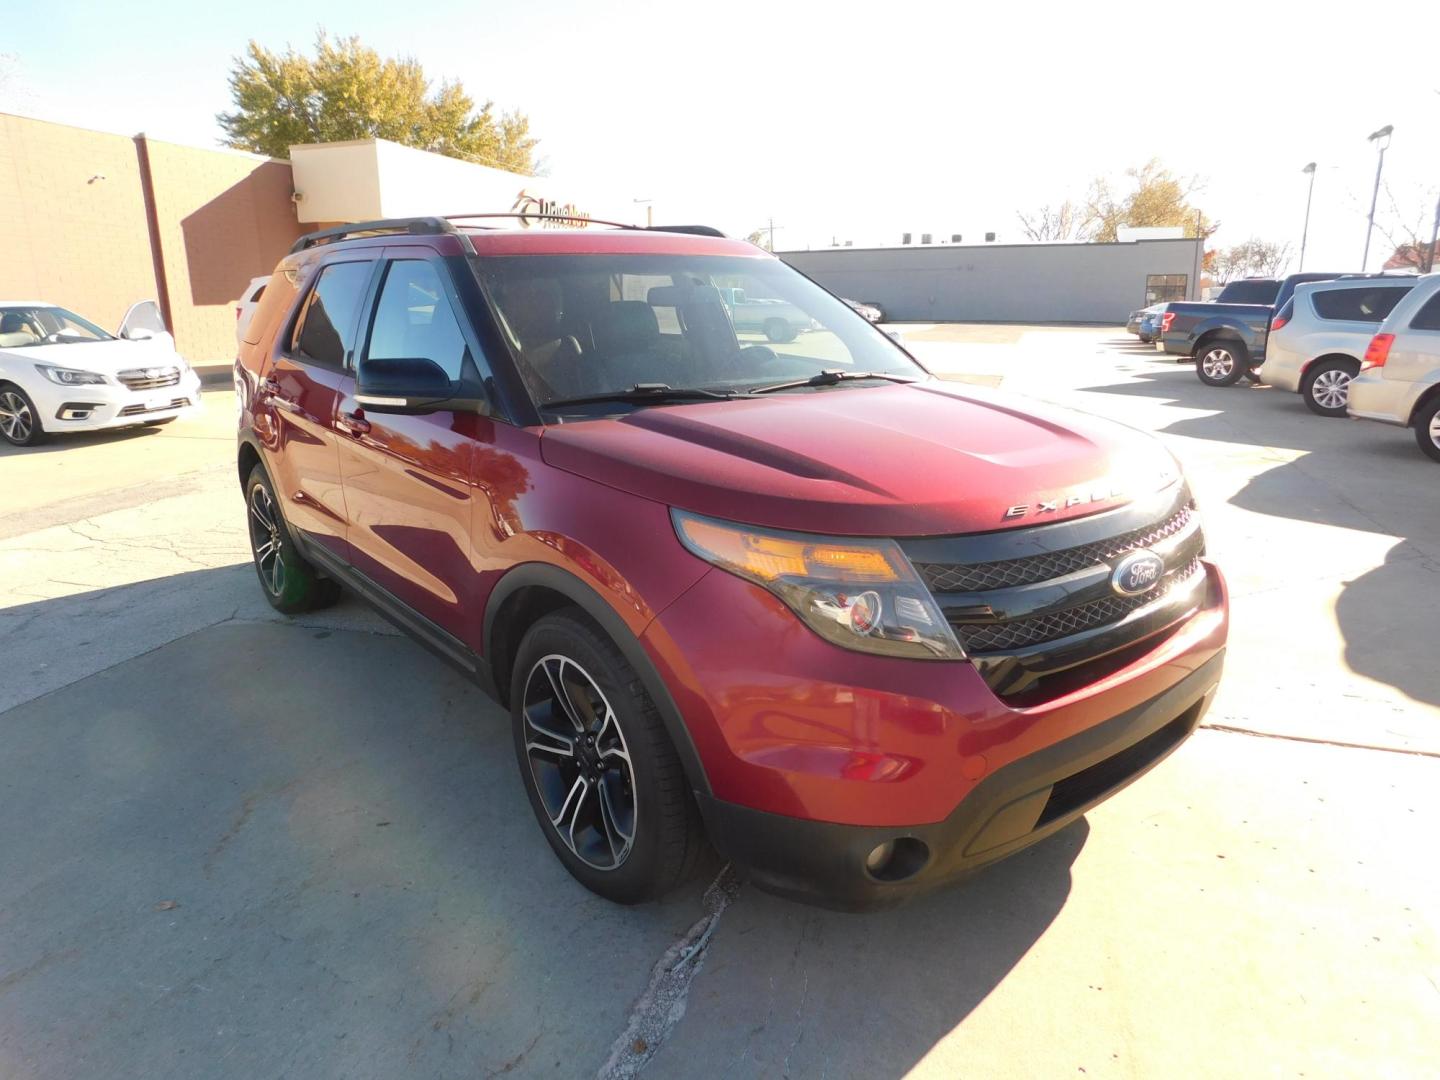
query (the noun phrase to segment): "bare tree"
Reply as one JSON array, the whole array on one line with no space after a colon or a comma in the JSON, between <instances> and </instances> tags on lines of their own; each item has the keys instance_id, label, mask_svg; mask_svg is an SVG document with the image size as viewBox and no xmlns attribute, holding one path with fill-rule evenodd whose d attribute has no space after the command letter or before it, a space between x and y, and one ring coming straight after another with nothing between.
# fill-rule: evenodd
<instances>
[{"instance_id":1,"label":"bare tree","mask_svg":"<svg viewBox=\"0 0 1440 1080\"><path fill-rule=\"evenodd\" d=\"M1276 277L1289 261L1291 253L1291 244L1266 241L1252 237L1240 244L1215 251L1209 267L1216 281L1222 283L1241 277Z\"/></svg>"},{"instance_id":2,"label":"bare tree","mask_svg":"<svg viewBox=\"0 0 1440 1080\"><path fill-rule=\"evenodd\" d=\"M1434 268L1436 257L1430 239L1434 225L1433 214L1440 214L1440 188L1423 189L1406 196L1404 200L1409 205L1419 204L1417 209L1407 213L1401 209L1401 200L1396 197L1387 181L1383 186L1388 211L1376 220L1375 227L1393 247L1394 252L1383 266L1388 269L1414 269L1420 273L1428 273Z\"/></svg>"},{"instance_id":3,"label":"bare tree","mask_svg":"<svg viewBox=\"0 0 1440 1080\"><path fill-rule=\"evenodd\" d=\"M1074 204L1068 199L1053 209L1048 203L1032 213L1018 213L1023 232L1031 240L1037 242L1079 240L1078 215Z\"/></svg>"}]
</instances>

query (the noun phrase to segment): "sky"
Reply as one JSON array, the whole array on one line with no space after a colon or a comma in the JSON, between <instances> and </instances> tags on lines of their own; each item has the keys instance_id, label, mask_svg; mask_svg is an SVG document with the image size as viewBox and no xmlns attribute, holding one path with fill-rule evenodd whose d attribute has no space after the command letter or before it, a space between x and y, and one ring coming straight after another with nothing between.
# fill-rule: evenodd
<instances>
[{"instance_id":1,"label":"sky","mask_svg":"<svg viewBox=\"0 0 1440 1080\"><path fill-rule=\"evenodd\" d=\"M706 222L741 236L774 220L776 248L898 242L903 230L1023 241L1016 212L1083 196L1091 180L1158 158L1174 172L1201 182L1192 202L1221 224L1212 247L1256 237L1300 246L1309 160L1318 162L1305 263L1308 269L1359 269L1377 156L1366 136L1387 123L1395 126L1383 173L1404 218L1428 227L1440 184L1440 2L1395 0L1361 19L1355 3L1299 5L1218 0L1165 12L1148 3L974 4L940 0L723 5L569 0L304 3L250 0L243 4L0 0L0 111L204 146L219 144L215 114L230 106L226 74L251 37L270 49L309 48L318 27L359 38L384 54L414 55L433 79L458 78L475 98L526 112L551 177L653 200L655 221ZM1391 248L1377 231L1369 267L1377 268ZM1377 221L1395 217L1383 191Z\"/></svg>"}]
</instances>

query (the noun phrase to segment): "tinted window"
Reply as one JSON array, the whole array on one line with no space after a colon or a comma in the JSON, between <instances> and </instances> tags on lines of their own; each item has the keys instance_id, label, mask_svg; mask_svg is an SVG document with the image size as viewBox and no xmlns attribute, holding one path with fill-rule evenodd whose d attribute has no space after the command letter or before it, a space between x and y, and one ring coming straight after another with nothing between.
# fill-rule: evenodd
<instances>
[{"instance_id":1,"label":"tinted window","mask_svg":"<svg viewBox=\"0 0 1440 1080\"><path fill-rule=\"evenodd\" d=\"M1280 283L1271 279L1227 283L1216 302L1233 303L1273 304L1279 292Z\"/></svg>"},{"instance_id":2,"label":"tinted window","mask_svg":"<svg viewBox=\"0 0 1440 1080\"><path fill-rule=\"evenodd\" d=\"M426 358L439 365L453 381L460 379L467 346L435 266L426 260L398 260L390 265L379 298L366 359Z\"/></svg>"},{"instance_id":3,"label":"tinted window","mask_svg":"<svg viewBox=\"0 0 1440 1080\"><path fill-rule=\"evenodd\" d=\"M354 347L355 329L359 308L374 265L366 261L333 264L324 268L306 302L296 329L293 351L300 357L325 366L340 368L344 366L346 355Z\"/></svg>"},{"instance_id":4,"label":"tinted window","mask_svg":"<svg viewBox=\"0 0 1440 1080\"><path fill-rule=\"evenodd\" d=\"M1436 293L1424 304L1412 319L1409 329L1422 330L1440 330L1440 293Z\"/></svg>"},{"instance_id":5,"label":"tinted window","mask_svg":"<svg viewBox=\"0 0 1440 1080\"><path fill-rule=\"evenodd\" d=\"M1381 323L1408 290L1400 287L1382 288L1360 288L1326 290L1314 293L1311 298L1315 311L1322 319L1356 321L1374 323Z\"/></svg>"}]
</instances>

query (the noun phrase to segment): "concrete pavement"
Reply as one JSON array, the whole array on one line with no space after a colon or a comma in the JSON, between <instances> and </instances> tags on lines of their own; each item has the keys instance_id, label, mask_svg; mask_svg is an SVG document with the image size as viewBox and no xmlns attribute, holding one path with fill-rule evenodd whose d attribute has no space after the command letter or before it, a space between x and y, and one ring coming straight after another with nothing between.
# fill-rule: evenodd
<instances>
[{"instance_id":1,"label":"concrete pavement","mask_svg":"<svg viewBox=\"0 0 1440 1080\"><path fill-rule=\"evenodd\" d=\"M1064 833L956 889L889 914L845 917L772 899L743 884L705 892L716 867L662 904L622 910L595 899L564 875L528 814L502 714L444 666L351 601L298 621L281 620L265 604L248 567L225 394L211 395L205 420L119 441L0 457L0 738L0 1077L781 1076L1440 1076L1440 872L1429 854L1440 803L1440 675L1434 668L1440 511L1426 498L1438 475L1401 431L1319 418L1271 390L1215 390L1110 331L934 328L912 346L938 366L1156 430L1186 464L1235 599L1228 673L1209 721L1238 730L1204 730L1166 763Z\"/></svg>"}]
</instances>

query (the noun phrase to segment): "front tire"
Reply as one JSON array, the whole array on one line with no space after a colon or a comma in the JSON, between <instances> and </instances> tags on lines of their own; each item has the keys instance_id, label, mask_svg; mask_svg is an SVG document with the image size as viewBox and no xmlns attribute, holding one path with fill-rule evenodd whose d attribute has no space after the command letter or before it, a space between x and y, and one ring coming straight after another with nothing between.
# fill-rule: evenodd
<instances>
[{"instance_id":1,"label":"front tire","mask_svg":"<svg viewBox=\"0 0 1440 1080\"><path fill-rule=\"evenodd\" d=\"M569 872L589 890L617 903L632 904L659 897L686 880L704 843L699 814L681 765L654 704L638 676L613 643L582 612L572 608L548 614L529 629L518 648L510 689L514 744L524 786L545 839Z\"/></svg>"},{"instance_id":2,"label":"front tire","mask_svg":"<svg viewBox=\"0 0 1440 1080\"><path fill-rule=\"evenodd\" d=\"M1343 418L1347 417L1348 389L1350 382L1358 372L1359 364L1353 360L1333 359L1313 364L1303 378L1300 390L1306 406L1313 412L1321 416Z\"/></svg>"},{"instance_id":3,"label":"front tire","mask_svg":"<svg viewBox=\"0 0 1440 1080\"><path fill-rule=\"evenodd\" d=\"M45 440L46 433L33 402L25 391L15 384L2 384L0 388L0 437L12 445L22 447L33 446Z\"/></svg>"},{"instance_id":4,"label":"front tire","mask_svg":"<svg viewBox=\"0 0 1440 1080\"><path fill-rule=\"evenodd\" d=\"M1414 427L1417 443L1421 451L1433 460L1440 462L1440 397L1436 397L1419 409L1415 417Z\"/></svg>"},{"instance_id":5,"label":"front tire","mask_svg":"<svg viewBox=\"0 0 1440 1080\"><path fill-rule=\"evenodd\" d=\"M333 604L340 596L338 583L320 575L298 550L279 509L280 504L269 478L261 465L255 465L245 485L247 521L254 565L266 599L276 610L288 615L300 614Z\"/></svg>"},{"instance_id":6,"label":"front tire","mask_svg":"<svg viewBox=\"0 0 1440 1080\"><path fill-rule=\"evenodd\" d=\"M1232 385L1241 379L1249 369L1249 354L1245 346L1238 342L1229 340L1211 341L1195 351L1196 372L1201 382L1209 386L1224 387Z\"/></svg>"}]
</instances>

